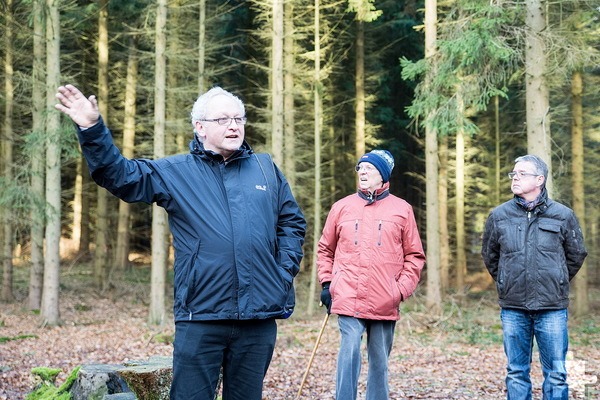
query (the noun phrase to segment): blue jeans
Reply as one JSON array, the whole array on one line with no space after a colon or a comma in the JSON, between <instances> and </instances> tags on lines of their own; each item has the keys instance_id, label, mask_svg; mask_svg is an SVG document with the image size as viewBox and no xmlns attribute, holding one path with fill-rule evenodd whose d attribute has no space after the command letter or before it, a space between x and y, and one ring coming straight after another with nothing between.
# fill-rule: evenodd
<instances>
[{"instance_id":1,"label":"blue jeans","mask_svg":"<svg viewBox=\"0 0 600 400\"><path fill-rule=\"evenodd\" d=\"M526 311L511 309L501 309L501 316L503 331L505 352L508 360L506 382L508 400L530 400L532 396L532 387L530 377L530 369L532 358L533 339L535 338L539 351L542 370L544 381L542 386L543 400L568 400L568 394L567 375L565 361L568 348L568 314L567 309L546 311Z\"/></svg>"},{"instance_id":2,"label":"blue jeans","mask_svg":"<svg viewBox=\"0 0 600 400\"><path fill-rule=\"evenodd\" d=\"M392 346L396 321L365 320L341 315L338 318L338 324L341 335L341 341L337 363L336 400L353 400L357 398L358 381L361 368L361 344L362 336L366 331L367 337L368 370L366 400L388 400L389 391L388 382L388 361Z\"/></svg>"},{"instance_id":3,"label":"blue jeans","mask_svg":"<svg viewBox=\"0 0 600 400\"><path fill-rule=\"evenodd\" d=\"M174 400L214 400L221 366L223 370L223 400L262 400L263 381L272 357L276 340L277 326L274 319L266 320L230 321L185 321L176 323L173 358L173 380L169 397Z\"/></svg>"}]
</instances>

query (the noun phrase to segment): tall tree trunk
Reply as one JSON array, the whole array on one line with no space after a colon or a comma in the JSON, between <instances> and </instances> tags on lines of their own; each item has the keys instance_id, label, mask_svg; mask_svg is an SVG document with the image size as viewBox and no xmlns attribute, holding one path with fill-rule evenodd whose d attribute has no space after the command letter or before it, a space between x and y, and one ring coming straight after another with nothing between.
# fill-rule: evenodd
<instances>
[{"instance_id":1,"label":"tall tree trunk","mask_svg":"<svg viewBox=\"0 0 600 400\"><path fill-rule=\"evenodd\" d=\"M527 147L528 153L537 155L545 161L549 169L546 187L551 197L553 193L553 187L551 153L551 141L549 95L548 86L546 80L546 47L541 34L547 29L545 13L546 5L546 0L526 0L526 21L527 31L525 47L526 97Z\"/></svg>"},{"instance_id":2,"label":"tall tree trunk","mask_svg":"<svg viewBox=\"0 0 600 400\"><path fill-rule=\"evenodd\" d=\"M136 132L135 128L136 98L137 100L136 90L138 74L138 62L136 41L130 37L129 44L127 71L125 93L125 104L123 130L122 153L126 158L134 158L134 152L135 136ZM115 268L122 269L127 269L130 265L129 260L131 217L131 207L129 203L120 200L119 205L117 235L117 239L115 253Z\"/></svg>"},{"instance_id":3,"label":"tall tree trunk","mask_svg":"<svg viewBox=\"0 0 600 400\"><path fill-rule=\"evenodd\" d=\"M107 287L107 282L110 257L109 250L109 227L108 204L108 191L98 185L97 190L96 228L94 261L94 276L97 287L103 290ZM109 59L108 52L108 0L99 0L98 35L98 103L100 112L107 124L109 120L108 111L108 63Z\"/></svg>"},{"instance_id":4,"label":"tall tree trunk","mask_svg":"<svg viewBox=\"0 0 600 400\"><path fill-rule=\"evenodd\" d=\"M44 230L44 212L37 207L40 200L44 198L44 169L45 159L42 151L32 152L31 161L31 190L32 194L31 229L31 262L29 284L29 310L39 310L41 306L44 268L43 250ZM46 104L45 97L45 67L44 12L45 0L33 0L33 47L34 55L32 77L32 130L36 145L43 149L45 145L37 139L44 137L44 112Z\"/></svg>"},{"instance_id":5,"label":"tall tree trunk","mask_svg":"<svg viewBox=\"0 0 600 400\"><path fill-rule=\"evenodd\" d=\"M308 315L314 314L314 304L313 297L317 291L317 262L318 242L320 238L322 226L321 217L321 145L322 115L322 102L321 63L320 58L321 54L320 19L320 0L314 0L314 8L315 12L314 23L314 41L315 51L314 72L313 93L314 99L314 162L314 184L315 186L313 199L314 205L313 238L311 270L310 288L307 311Z\"/></svg>"},{"instance_id":6,"label":"tall tree trunk","mask_svg":"<svg viewBox=\"0 0 600 400\"><path fill-rule=\"evenodd\" d=\"M90 236L90 193L88 189L91 187L95 187L95 183L92 183L87 163L81 155L80 160L81 171L80 174L82 181L81 208L81 232L78 249L78 253L81 255L90 253L90 245L91 241Z\"/></svg>"},{"instance_id":7,"label":"tall tree trunk","mask_svg":"<svg viewBox=\"0 0 600 400\"><path fill-rule=\"evenodd\" d=\"M80 257L89 255L90 249L90 238L89 219L90 209L89 205L90 201L88 191L91 186L89 172L85 159L82 154L77 158L76 165L76 174L73 198L73 218L72 239L77 249L77 253Z\"/></svg>"},{"instance_id":8,"label":"tall tree trunk","mask_svg":"<svg viewBox=\"0 0 600 400\"><path fill-rule=\"evenodd\" d=\"M13 4L13 0L7 0L5 6L4 55L4 69L5 73L4 78L5 86L4 97L4 121L2 141L4 142L3 151L3 177L8 182L13 182L13 120L14 98L14 85L13 80L14 76L13 53ZM13 240L14 232L10 209L6 207L2 209L3 235L4 242L2 247L3 271L3 281L1 295L2 300L11 302L14 298L13 287Z\"/></svg>"},{"instance_id":9,"label":"tall tree trunk","mask_svg":"<svg viewBox=\"0 0 600 400\"><path fill-rule=\"evenodd\" d=\"M271 99L272 103L271 107L272 113L272 136L271 140L272 146L272 151L275 162L281 165L284 164L283 148L284 126L284 72L283 67L284 21L284 11L283 0L272 0L272 10L273 14L272 19L273 24L272 29L271 64L272 68L271 74Z\"/></svg>"},{"instance_id":10,"label":"tall tree trunk","mask_svg":"<svg viewBox=\"0 0 600 400\"><path fill-rule=\"evenodd\" d=\"M366 120L365 109L365 47L364 49L365 34L364 21L356 19L357 31L356 35L355 78L355 159L359 158L366 152L365 135Z\"/></svg>"},{"instance_id":11,"label":"tall tree trunk","mask_svg":"<svg viewBox=\"0 0 600 400\"><path fill-rule=\"evenodd\" d=\"M166 313L165 308L166 275L168 256L168 232L166 211L153 203L152 210L152 261L151 284L151 294L149 316L149 323L158 325L164 323ZM158 0L157 7L155 39L155 83L154 112L155 116L154 127L154 159L165 157L165 127L166 105L166 37L167 11L167 0Z\"/></svg>"},{"instance_id":12,"label":"tall tree trunk","mask_svg":"<svg viewBox=\"0 0 600 400\"><path fill-rule=\"evenodd\" d=\"M284 116L284 162L283 167L284 173L292 189L295 187L296 179L295 113L294 88L295 54L294 45L294 16L293 1L286 1L284 11Z\"/></svg>"},{"instance_id":13,"label":"tall tree trunk","mask_svg":"<svg viewBox=\"0 0 600 400\"><path fill-rule=\"evenodd\" d=\"M466 255L465 230L465 137L463 127L458 127L456 134L456 145L455 158L456 168L455 187L456 195L455 199L456 203L456 212L455 216L456 220L455 232L456 236L456 292L460 294L464 294L467 268ZM462 93L462 89L459 86L457 96L459 114L464 115L465 112Z\"/></svg>"},{"instance_id":14,"label":"tall tree trunk","mask_svg":"<svg viewBox=\"0 0 600 400\"><path fill-rule=\"evenodd\" d=\"M426 206L427 214L426 219L427 287L426 302L429 309L434 313L439 313L441 309L440 255L440 246L438 195L438 146L437 129L427 121L425 131L425 153L426 175ZM425 58L434 63L433 58L436 52L437 28L437 0L425 0ZM430 115L427 120L431 120Z\"/></svg>"},{"instance_id":15,"label":"tall tree trunk","mask_svg":"<svg viewBox=\"0 0 600 400\"><path fill-rule=\"evenodd\" d=\"M73 193L72 210L73 216L73 220L71 232L71 239L74 245L76 246L79 254L79 246L81 242L82 224L82 202L84 194L83 191L83 186L82 165L85 162L81 156L76 160L76 172Z\"/></svg>"},{"instance_id":16,"label":"tall tree trunk","mask_svg":"<svg viewBox=\"0 0 600 400\"><path fill-rule=\"evenodd\" d=\"M180 33L180 28L184 23L182 22L183 4L182 0L172 0L168 6L169 24L168 36L169 38L167 46L169 55L167 71L167 82L166 87L170 89L166 93L167 98L166 103L166 120L165 153L184 153L187 148L189 137L189 122L186 121L186 127L182 126L182 120L180 117L181 110L189 105L189 100L186 95L185 102L182 101L181 88L183 88L183 80L181 76L189 74L184 69L181 57L182 50L180 43L184 41ZM166 145L170 143L175 143L175 148ZM168 136L174 136L174 141Z\"/></svg>"},{"instance_id":17,"label":"tall tree trunk","mask_svg":"<svg viewBox=\"0 0 600 400\"><path fill-rule=\"evenodd\" d=\"M495 153L494 157L495 165L495 177L494 204L500 204L501 182L501 173L500 144L501 143L500 136L500 115L499 100L499 96L494 96L495 132Z\"/></svg>"},{"instance_id":18,"label":"tall tree trunk","mask_svg":"<svg viewBox=\"0 0 600 400\"><path fill-rule=\"evenodd\" d=\"M205 65L205 56L206 40L205 36L206 24L206 0L199 0L199 35L198 42L199 46L198 57L198 93L200 94L204 93L206 88Z\"/></svg>"},{"instance_id":19,"label":"tall tree trunk","mask_svg":"<svg viewBox=\"0 0 600 400\"><path fill-rule=\"evenodd\" d=\"M583 86L583 79L581 71L576 71L572 77L571 84L572 106L572 128L571 135L572 157L572 189L573 209L579 220L582 231L586 234L585 208L584 149L583 108L582 102ZM575 299L574 303L575 315L580 316L587 314L590 310L588 291L588 278L587 263L584 264L575 278L574 283Z\"/></svg>"},{"instance_id":20,"label":"tall tree trunk","mask_svg":"<svg viewBox=\"0 0 600 400\"><path fill-rule=\"evenodd\" d=\"M439 145L439 186L438 193L440 237L440 280L441 290L445 291L450 287L449 282L450 246L450 242L448 223L448 157L448 135L444 135L440 140Z\"/></svg>"},{"instance_id":21,"label":"tall tree trunk","mask_svg":"<svg viewBox=\"0 0 600 400\"><path fill-rule=\"evenodd\" d=\"M48 112L46 122L46 185L45 189L46 207L46 228L45 235L46 241L44 263L44 279L41 312L41 317L44 325L56 325L60 323L59 300L60 261L61 213L61 152L60 115L56 112ZM46 5L47 20L46 27L46 47L47 51L46 64L46 110L52 110L54 106L56 89L60 84L60 23L59 0L47 0Z\"/></svg>"}]
</instances>

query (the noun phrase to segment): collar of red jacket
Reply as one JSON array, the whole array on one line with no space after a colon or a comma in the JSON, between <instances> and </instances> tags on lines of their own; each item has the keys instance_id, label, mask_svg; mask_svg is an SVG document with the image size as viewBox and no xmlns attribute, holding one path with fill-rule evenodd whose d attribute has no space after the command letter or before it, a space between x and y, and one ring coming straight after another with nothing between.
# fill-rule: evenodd
<instances>
[{"instance_id":1,"label":"collar of red jacket","mask_svg":"<svg viewBox=\"0 0 600 400\"><path fill-rule=\"evenodd\" d=\"M367 205L373 204L376 200L377 201L381 200L389 195L389 182L385 182L381 188L377 189L373 192L368 191L359 189L357 193L362 198L367 201Z\"/></svg>"}]
</instances>

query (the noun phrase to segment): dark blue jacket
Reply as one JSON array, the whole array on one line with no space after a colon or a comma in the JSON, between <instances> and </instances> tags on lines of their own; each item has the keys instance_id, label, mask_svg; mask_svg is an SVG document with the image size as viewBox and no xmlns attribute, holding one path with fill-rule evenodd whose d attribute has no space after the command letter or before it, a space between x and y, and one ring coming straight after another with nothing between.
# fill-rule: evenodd
<instances>
[{"instance_id":1,"label":"dark blue jacket","mask_svg":"<svg viewBox=\"0 0 600 400\"><path fill-rule=\"evenodd\" d=\"M513 308L531 311L563 309L568 307L570 282L580 269L587 254L582 233L577 218L571 209L548 198L545 189L540 202L532 211L526 210L515 198L495 208L488 217L483 234L482 257L489 272L495 281L499 297L499 305L504 308Z\"/></svg>"},{"instance_id":2,"label":"dark blue jacket","mask_svg":"<svg viewBox=\"0 0 600 400\"><path fill-rule=\"evenodd\" d=\"M285 318L291 314L295 305L293 279L299 271L306 224L302 213L293 196L287 181L268 155L254 153L245 141L240 150L224 162L222 156L204 150L202 144L196 140L190 142L190 154L175 155L156 160L139 159L131 160L124 158L113 143L110 131L101 122L79 134L82 151L88 163L91 175L95 182L126 202L156 203L167 211L175 250L174 281L174 320L215 320Z\"/></svg>"}]
</instances>

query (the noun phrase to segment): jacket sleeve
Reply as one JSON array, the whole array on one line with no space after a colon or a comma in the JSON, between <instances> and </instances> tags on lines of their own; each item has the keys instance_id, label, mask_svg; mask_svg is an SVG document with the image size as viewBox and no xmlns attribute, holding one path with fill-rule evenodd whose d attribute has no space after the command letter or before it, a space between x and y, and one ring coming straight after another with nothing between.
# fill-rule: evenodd
<instances>
[{"instance_id":1,"label":"jacket sleeve","mask_svg":"<svg viewBox=\"0 0 600 400\"><path fill-rule=\"evenodd\" d=\"M568 272L569 272L569 280L573 279L580 269L588 253L585 247L583 235L577 218L573 212L571 212L567 222L568 231L566 237L564 248Z\"/></svg>"},{"instance_id":2,"label":"jacket sleeve","mask_svg":"<svg viewBox=\"0 0 600 400\"><path fill-rule=\"evenodd\" d=\"M327 282L331 282L333 278L332 273L338 238L337 233L337 217L338 213L334 204L329 213L322 231L322 234L318 242L317 259L317 263L318 279L320 284Z\"/></svg>"},{"instance_id":3,"label":"jacket sleeve","mask_svg":"<svg viewBox=\"0 0 600 400\"><path fill-rule=\"evenodd\" d=\"M287 181L279 169L277 168L277 178L279 181L279 212L277 218L277 242L278 254L282 267L290 273L291 277L295 277L298 273L300 269L300 265L303 255L303 251L302 247L304 243L306 224L304 216L292 193Z\"/></svg>"},{"instance_id":4,"label":"jacket sleeve","mask_svg":"<svg viewBox=\"0 0 600 400\"><path fill-rule=\"evenodd\" d=\"M410 207L406 227L403 231L402 242L402 246L404 254L404 263L403 268L398 279L402 296L402 300L405 300L412 295L416 288L420 279L421 272L425 264L426 259L412 207Z\"/></svg>"},{"instance_id":5,"label":"jacket sleeve","mask_svg":"<svg viewBox=\"0 0 600 400\"><path fill-rule=\"evenodd\" d=\"M481 254L485 265L488 271L494 280L497 281L499 260L500 252L500 248L495 227L495 221L492 213L490 213L486 221L482 239L482 247Z\"/></svg>"},{"instance_id":6,"label":"jacket sleeve","mask_svg":"<svg viewBox=\"0 0 600 400\"><path fill-rule=\"evenodd\" d=\"M111 133L101 119L97 124L86 130L78 130L78 135L83 155L87 162L92 179L99 185L105 188L114 195L127 202L143 202L148 203L165 201L171 198L155 172L152 160L130 160L125 158L114 144Z\"/></svg>"}]
</instances>

